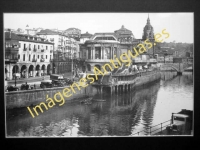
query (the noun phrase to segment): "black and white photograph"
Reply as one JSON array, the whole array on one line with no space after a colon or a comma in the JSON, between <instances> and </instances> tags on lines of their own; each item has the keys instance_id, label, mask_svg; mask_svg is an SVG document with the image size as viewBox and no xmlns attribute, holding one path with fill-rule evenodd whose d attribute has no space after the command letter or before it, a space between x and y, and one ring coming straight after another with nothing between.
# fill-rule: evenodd
<instances>
[{"instance_id":1,"label":"black and white photograph","mask_svg":"<svg viewBox=\"0 0 200 150\"><path fill-rule=\"evenodd\" d=\"M3 19L4 88L5 118L5 132L6 138L42 138L107 137L146 137L193 136L194 126L194 37L194 12L188 12L121 12L92 12L38 13L14 13L4 12Z\"/></svg>"}]
</instances>

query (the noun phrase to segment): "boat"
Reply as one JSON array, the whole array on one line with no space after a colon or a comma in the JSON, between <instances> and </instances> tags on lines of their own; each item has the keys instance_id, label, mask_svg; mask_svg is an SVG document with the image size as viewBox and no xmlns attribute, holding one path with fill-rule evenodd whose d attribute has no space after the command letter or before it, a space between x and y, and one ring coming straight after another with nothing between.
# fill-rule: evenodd
<instances>
[{"instance_id":1,"label":"boat","mask_svg":"<svg viewBox=\"0 0 200 150\"><path fill-rule=\"evenodd\" d=\"M90 101L84 103L85 105L89 105L93 103Z\"/></svg>"},{"instance_id":2,"label":"boat","mask_svg":"<svg viewBox=\"0 0 200 150\"><path fill-rule=\"evenodd\" d=\"M93 101L100 102L105 102L107 100L101 99L93 99Z\"/></svg>"},{"instance_id":3,"label":"boat","mask_svg":"<svg viewBox=\"0 0 200 150\"><path fill-rule=\"evenodd\" d=\"M80 102L80 103L89 104L91 103L92 97L85 99L81 101Z\"/></svg>"}]
</instances>

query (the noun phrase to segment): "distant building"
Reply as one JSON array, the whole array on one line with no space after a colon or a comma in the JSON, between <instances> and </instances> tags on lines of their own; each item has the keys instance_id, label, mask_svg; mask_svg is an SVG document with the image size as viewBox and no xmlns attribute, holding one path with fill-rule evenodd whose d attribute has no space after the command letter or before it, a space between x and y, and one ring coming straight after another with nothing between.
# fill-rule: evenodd
<instances>
[{"instance_id":1,"label":"distant building","mask_svg":"<svg viewBox=\"0 0 200 150\"><path fill-rule=\"evenodd\" d=\"M80 40L80 44L82 44L86 41L90 39L92 36L92 34L91 34L87 32L83 34L81 34Z\"/></svg>"},{"instance_id":2,"label":"distant building","mask_svg":"<svg viewBox=\"0 0 200 150\"><path fill-rule=\"evenodd\" d=\"M117 39L120 43L132 43L133 39L135 39L134 35L133 35L132 31L129 30L124 27L124 25L122 25L122 27L118 30L114 31L115 35L116 35Z\"/></svg>"},{"instance_id":3,"label":"distant building","mask_svg":"<svg viewBox=\"0 0 200 150\"><path fill-rule=\"evenodd\" d=\"M81 30L77 28L70 28L64 31L63 32L64 35L67 35L74 38L78 41L80 41L81 34Z\"/></svg>"},{"instance_id":4,"label":"distant building","mask_svg":"<svg viewBox=\"0 0 200 150\"><path fill-rule=\"evenodd\" d=\"M64 73L73 71L72 70L72 62L73 60L74 67L77 59L79 58L79 45L77 41L74 38L59 32L46 29L47 30L42 30L36 34L39 36L46 39L50 42L54 43L54 58L52 61L53 73L63 74Z\"/></svg>"}]
</instances>

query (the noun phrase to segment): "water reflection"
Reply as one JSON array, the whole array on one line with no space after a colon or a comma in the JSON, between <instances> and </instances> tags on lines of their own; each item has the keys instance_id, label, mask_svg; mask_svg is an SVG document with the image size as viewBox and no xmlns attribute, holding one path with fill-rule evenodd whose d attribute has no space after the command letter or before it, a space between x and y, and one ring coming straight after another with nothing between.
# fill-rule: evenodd
<instances>
[{"instance_id":1,"label":"water reflection","mask_svg":"<svg viewBox=\"0 0 200 150\"><path fill-rule=\"evenodd\" d=\"M189 101L193 106L191 94L193 96L193 79L191 74L180 76L176 76L176 73L167 72L162 74L161 82L160 80L152 84L137 88L130 92L123 94L113 94L112 96L104 95L101 97L107 101L105 102L94 102L90 105L85 105L78 102L69 102L61 107L58 106L53 108L33 119L28 113L26 109L7 110L7 135L10 136L30 137L34 136L38 137L43 136L47 137L58 136L64 137L79 136L130 136L139 131L144 130L144 135L148 131L148 127L160 123L165 119L165 121L170 119L171 111L177 112L180 111L180 107L183 107L182 103ZM183 92L185 92L191 96L186 97L181 104L178 99L173 99L174 96L179 97L184 96ZM166 104L167 100L162 96L166 94L170 95L172 99L167 98L170 103ZM172 106L178 102L180 104L176 109ZM177 92L181 87L181 91ZM99 95L95 96L99 98Z\"/></svg>"}]
</instances>

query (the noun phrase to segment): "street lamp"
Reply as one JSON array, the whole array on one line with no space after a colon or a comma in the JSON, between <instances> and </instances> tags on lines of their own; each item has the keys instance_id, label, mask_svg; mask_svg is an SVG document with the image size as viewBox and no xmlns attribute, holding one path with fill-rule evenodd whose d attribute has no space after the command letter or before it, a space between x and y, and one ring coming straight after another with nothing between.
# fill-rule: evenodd
<instances>
[{"instance_id":1,"label":"street lamp","mask_svg":"<svg viewBox=\"0 0 200 150\"><path fill-rule=\"evenodd\" d=\"M168 54L167 55L167 50L165 50L164 53L164 64L165 62L165 58Z\"/></svg>"}]
</instances>

